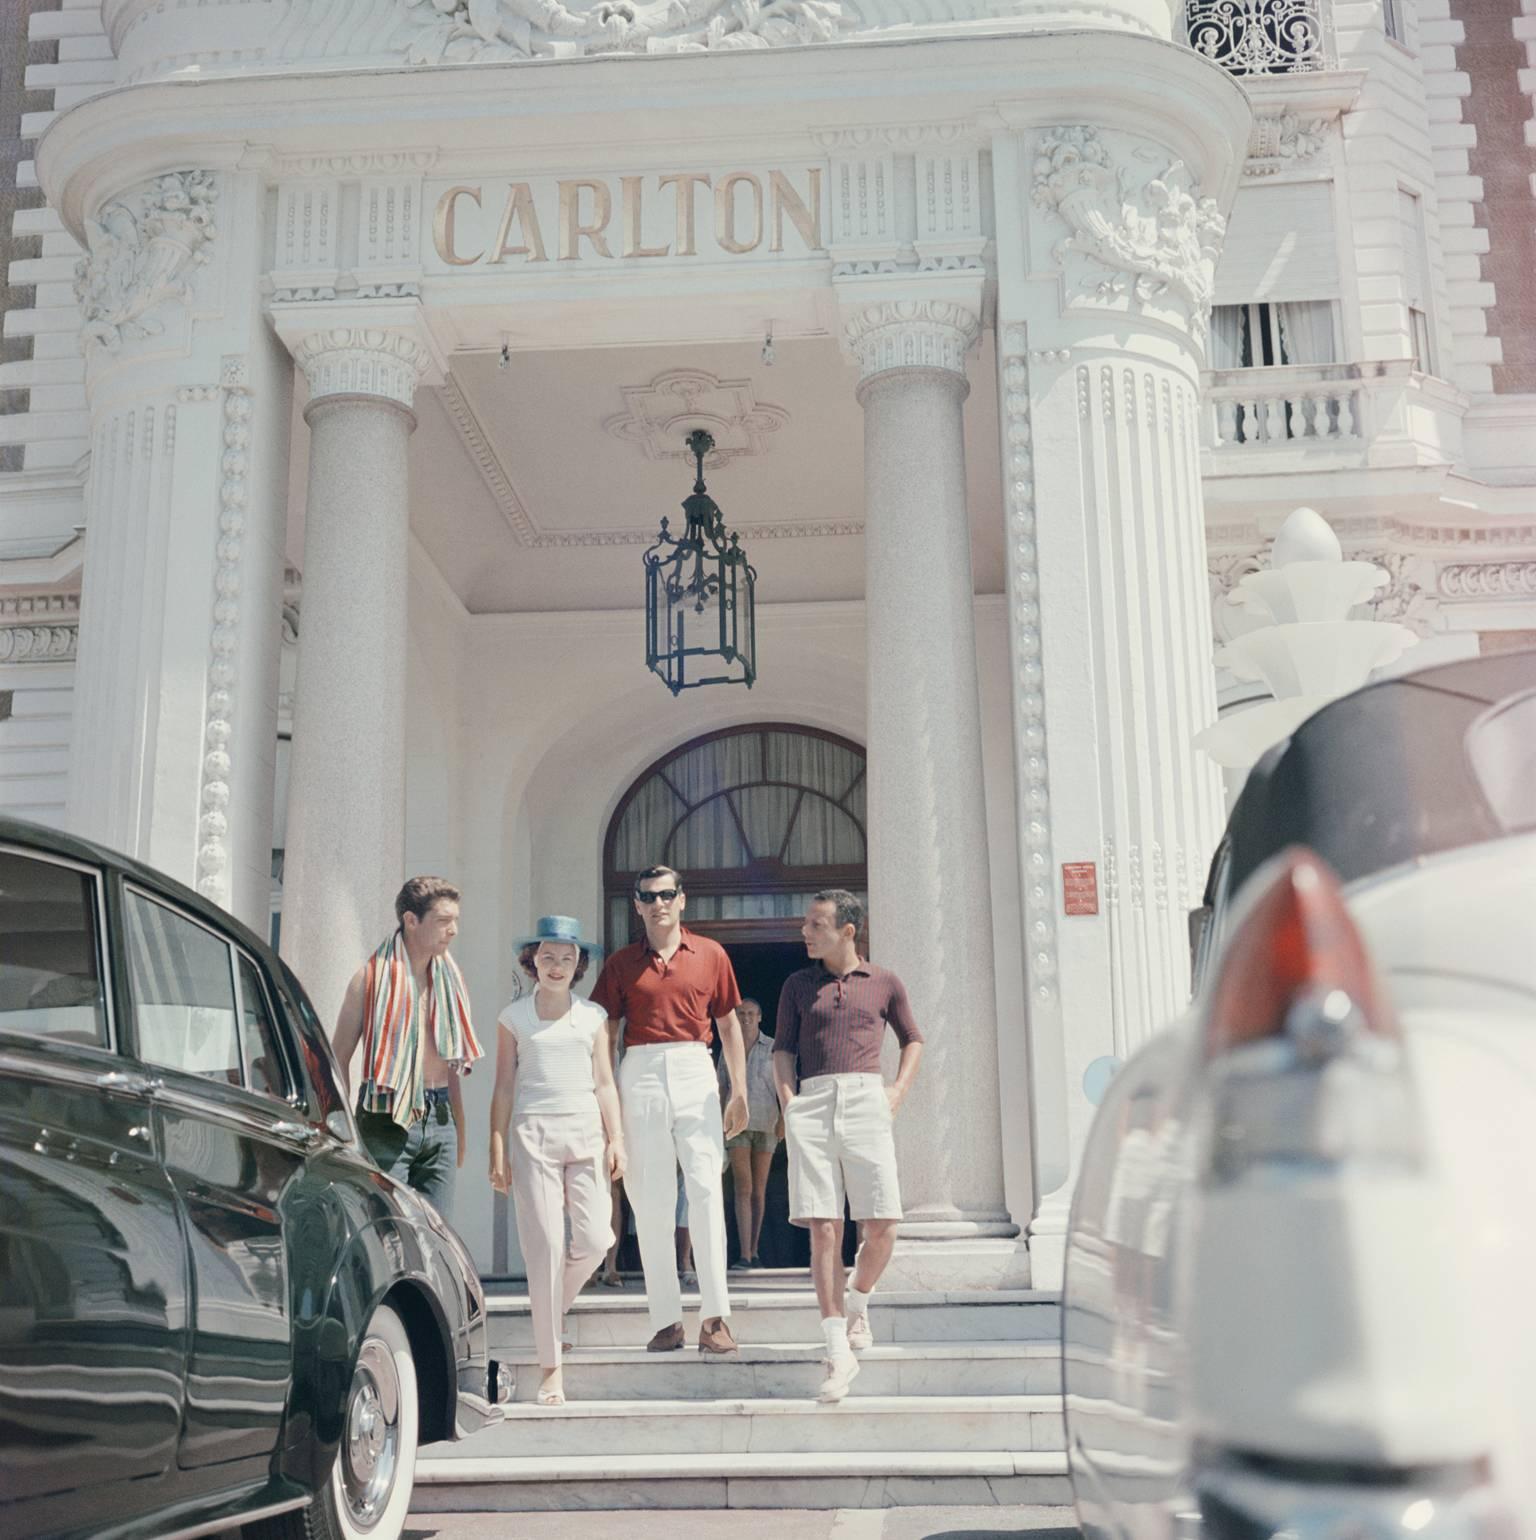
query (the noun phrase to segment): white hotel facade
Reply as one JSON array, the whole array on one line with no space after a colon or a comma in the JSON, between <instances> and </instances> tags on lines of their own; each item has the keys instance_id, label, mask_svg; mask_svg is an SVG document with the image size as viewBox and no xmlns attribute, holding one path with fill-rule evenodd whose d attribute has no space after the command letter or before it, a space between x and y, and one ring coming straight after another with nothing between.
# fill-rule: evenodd
<instances>
[{"instance_id":1,"label":"white hotel facade","mask_svg":"<svg viewBox=\"0 0 1536 1540\"><path fill-rule=\"evenodd\" d=\"M1186 922L1223 822L1223 786L1191 739L1245 693L1213 660L1237 614L1225 595L1299 503L1393 575L1375 610L1418 631L1424 661L1536 639L1536 12L1468 0L1083 0L29 0L6 25L14 187L0 421L0 810L74 828L192 883L265 932L281 902L282 945L324 1016L389 921L391 894L410 870L450 874L466 895L459 950L485 1037L516 982L509 940L556 910L625 938L627 874L660 857L687 873L697 918L765 979L793 942L806 893L833 877L869 892L874 955L905 976L932 1043L901 1137L909 1211L900 1266L917 1283L1055 1283L1076 1152L1102 1075L1178 1009L1188 983ZM758 683L670 693L645 669L641 553L689 489L689 429L716 438L706 478L757 569ZM478 1182L490 1075L469 1081L476 1126L455 1219L488 1271L517 1270L505 1215ZM1092 878L1095 903L1066 903L1063 867Z\"/></svg>"}]
</instances>

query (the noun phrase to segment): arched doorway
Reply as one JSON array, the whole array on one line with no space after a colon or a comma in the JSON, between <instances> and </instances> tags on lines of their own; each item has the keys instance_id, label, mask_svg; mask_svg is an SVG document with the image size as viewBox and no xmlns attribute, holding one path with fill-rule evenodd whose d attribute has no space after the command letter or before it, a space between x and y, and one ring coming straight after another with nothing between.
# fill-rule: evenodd
<instances>
[{"instance_id":1,"label":"arched doorway","mask_svg":"<svg viewBox=\"0 0 1536 1540\"><path fill-rule=\"evenodd\" d=\"M806 963L799 923L814 893L835 886L866 894L865 753L859 745L832 733L781 722L726 728L687 742L650 765L619 800L604 843L604 940L610 950L644 934L631 899L637 873L656 863L671 866L683 876L688 894L685 924L727 947L744 995L761 1003L765 1030L772 1033L782 980ZM787 1183L782 1146L772 1165L761 1251L767 1265L802 1266L809 1260L806 1233L787 1224ZM728 1183L727 1212L734 1256L734 1221Z\"/></svg>"}]
</instances>

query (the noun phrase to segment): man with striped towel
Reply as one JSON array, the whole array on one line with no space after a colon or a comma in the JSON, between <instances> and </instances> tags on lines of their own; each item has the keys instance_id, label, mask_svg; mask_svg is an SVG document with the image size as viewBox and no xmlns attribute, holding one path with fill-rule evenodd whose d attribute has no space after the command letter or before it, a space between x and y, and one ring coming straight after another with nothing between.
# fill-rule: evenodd
<instances>
[{"instance_id":1,"label":"man with striped towel","mask_svg":"<svg viewBox=\"0 0 1536 1540\"><path fill-rule=\"evenodd\" d=\"M360 1041L364 1047L356 1108L360 1135L383 1171L404 1181L412 1171L415 1185L447 1213L466 1145L460 1078L484 1052L473 1031L466 985L448 949L458 930L460 891L441 877L419 876L408 880L395 899L397 927L353 977L344 998L333 1042L344 1083L350 1084L350 1063Z\"/></svg>"}]
</instances>

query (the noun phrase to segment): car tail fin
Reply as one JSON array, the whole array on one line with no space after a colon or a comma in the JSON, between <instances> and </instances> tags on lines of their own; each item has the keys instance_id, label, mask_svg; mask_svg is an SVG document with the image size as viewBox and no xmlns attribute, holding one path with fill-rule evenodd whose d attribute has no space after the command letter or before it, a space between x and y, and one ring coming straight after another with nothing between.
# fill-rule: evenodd
<instances>
[{"instance_id":1,"label":"car tail fin","mask_svg":"<svg viewBox=\"0 0 1536 1540\"><path fill-rule=\"evenodd\" d=\"M1282 852L1251 880L1256 890L1220 960L1204 1013L1203 1036L1207 1060L1245 1044L1286 1036L1302 1058L1330 1057L1360 1032L1396 1039L1398 1025L1332 872L1316 853L1297 845Z\"/></svg>"},{"instance_id":2,"label":"car tail fin","mask_svg":"<svg viewBox=\"0 0 1536 1540\"><path fill-rule=\"evenodd\" d=\"M1262 1168L1316 1169L1359 1160L1400 1170L1419 1167L1423 1153L1414 1089L1397 1020L1333 874L1314 852L1295 846L1254 876L1255 894L1223 952L1203 1015L1201 1045L1213 1095L1207 1172L1216 1182L1234 1180Z\"/></svg>"}]
</instances>

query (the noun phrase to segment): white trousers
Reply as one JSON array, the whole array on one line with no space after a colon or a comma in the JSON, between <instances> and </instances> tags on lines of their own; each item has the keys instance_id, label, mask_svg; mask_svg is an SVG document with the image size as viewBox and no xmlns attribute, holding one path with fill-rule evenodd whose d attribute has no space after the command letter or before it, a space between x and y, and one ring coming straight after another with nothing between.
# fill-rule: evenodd
<instances>
[{"instance_id":1,"label":"white trousers","mask_svg":"<svg viewBox=\"0 0 1536 1540\"><path fill-rule=\"evenodd\" d=\"M518 1236L525 1263L535 1340L540 1366L548 1370L562 1363L560 1332L564 1315L613 1242L610 1190L605 1171L605 1139L596 1103L590 1113L547 1115L531 1114L513 1119L510 1132L512 1183ZM567 1217L570 1225L569 1245L566 1238Z\"/></svg>"},{"instance_id":2,"label":"white trousers","mask_svg":"<svg viewBox=\"0 0 1536 1540\"><path fill-rule=\"evenodd\" d=\"M708 1050L702 1043L630 1046L620 1066L619 1085L629 1154L625 1186L634 1213L653 1333L683 1320L674 1238L677 1197L676 1172L681 1167L686 1190L690 1236L700 1286L702 1319L730 1316L726 1265L727 1251L722 1186L724 1139L717 1075Z\"/></svg>"}]
</instances>

